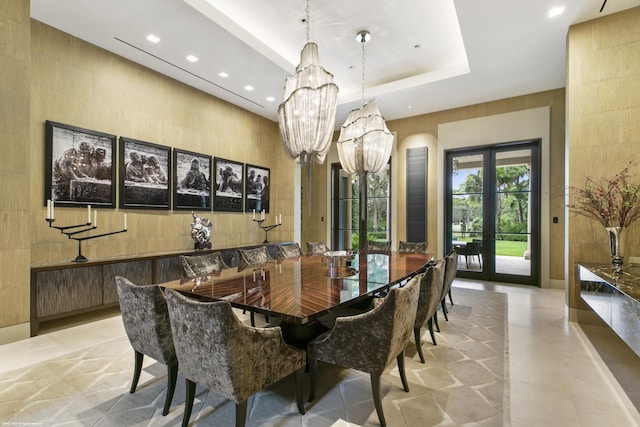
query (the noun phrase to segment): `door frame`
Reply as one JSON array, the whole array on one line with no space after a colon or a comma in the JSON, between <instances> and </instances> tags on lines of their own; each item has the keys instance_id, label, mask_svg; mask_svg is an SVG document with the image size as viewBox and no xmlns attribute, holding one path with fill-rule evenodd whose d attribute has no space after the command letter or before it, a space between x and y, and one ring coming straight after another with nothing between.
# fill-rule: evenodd
<instances>
[{"instance_id":1,"label":"door frame","mask_svg":"<svg viewBox=\"0 0 640 427\"><path fill-rule=\"evenodd\" d=\"M485 173L483 182L483 266L482 271L457 270L456 277L540 286L541 254L541 241L542 237L541 222L541 152L542 144L540 138L496 144L446 150L444 152L445 161L444 174L444 254L448 253L452 248L452 187L453 157L462 155L483 154L483 169ZM501 273L495 273L495 226L494 221L486 221L484 218L493 218L496 197L495 184L495 155L500 152L517 150L520 149L531 149L530 200L530 215L528 219L530 228L530 275L526 276Z\"/></svg>"}]
</instances>

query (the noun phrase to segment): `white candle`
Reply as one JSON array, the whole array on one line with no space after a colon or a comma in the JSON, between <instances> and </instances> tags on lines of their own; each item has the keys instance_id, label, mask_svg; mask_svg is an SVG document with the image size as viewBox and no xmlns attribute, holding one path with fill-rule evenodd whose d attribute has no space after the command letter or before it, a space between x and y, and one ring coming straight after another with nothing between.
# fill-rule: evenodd
<instances>
[{"instance_id":1,"label":"white candle","mask_svg":"<svg viewBox=\"0 0 640 427\"><path fill-rule=\"evenodd\" d=\"M93 227L97 227L97 211L94 211L94 214Z\"/></svg>"},{"instance_id":2,"label":"white candle","mask_svg":"<svg viewBox=\"0 0 640 427\"><path fill-rule=\"evenodd\" d=\"M280 212L278 222L280 224L282 224L282 215Z\"/></svg>"},{"instance_id":3,"label":"white candle","mask_svg":"<svg viewBox=\"0 0 640 427\"><path fill-rule=\"evenodd\" d=\"M265 210L263 209L261 213L261 219L264 220L265 218Z\"/></svg>"},{"instance_id":4,"label":"white candle","mask_svg":"<svg viewBox=\"0 0 640 427\"><path fill-rule=\"evenodd\" d=\"M46 219L50 219L51 217L51 201L49 198L47 201L47 214Z\"/></svg>"},{"instance_id":5,"label":"white candle","mask_svg":"<svg viewBox=\"0 0 640 427\"><path fill-rule=\"evenodd\" d=\"M54 200L51 200L51 219L55 219L54 204L55 203Z\"/></svg>"},{"instance_id":6,"label":"white candle","mask_svg":"<svg viewBox=\"0 0 640 427\"><path fill-rule=\"evenodd\" d=\"M127 230L128 229L127 222L127 215L125 212L124 217L124 230Z\"/></svg>"},{"instance_id":7,"label":"white candle","mask_svg":"<svg viewBox=\"0 0 640 427\"><path fill-rule=\"evenodd\" d=\"M253 220L257 219L256 218L255 213L255 209L253 209Z\"/></svg>"},{"instance_id":8,"label":"white candle","mask_svg":"<svg viewBox=\"0 0 640 427\"><path fill-rule=\"evenodd\" d=\"M87 215L88 215L87 218L87 223L90 224L91 222L91 205L88 205L87 208L88 208Z\"/></svg>"}]
</instances>

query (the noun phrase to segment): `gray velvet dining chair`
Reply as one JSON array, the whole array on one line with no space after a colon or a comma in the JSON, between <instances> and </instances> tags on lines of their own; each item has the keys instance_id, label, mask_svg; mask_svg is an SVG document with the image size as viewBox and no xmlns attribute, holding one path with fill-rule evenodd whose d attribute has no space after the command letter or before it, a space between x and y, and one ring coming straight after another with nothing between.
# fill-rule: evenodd
<instances>
[{"instance_id":1,"label":"gray velvet dining chair","mask_svg":"<svg viewBox=\"0 0 640 427\"><path fill-rule=\"evenodd\" d=\"M198 255L180 255L180 259L183 270L184 276L188 278L210 274L216 274L227 267L219 251L206 254Z\"/></svg>"},{"instance_id":2,"label":"gray velvet dining chair","mask_svg":"<svg viewBox=\"0 0 640 427\"><path fill-rule=\"evenodd\" d=\"M415 320L420 285L418 277L414 277L405 286L392 288L387 296L375 300L375 307L365 313L352 316L338 317L332 329L310 342L308 346L308 355L311 384L310 401L314 400L318 371L318 360L346 368L350 368L369 373L371 382L374 403L381 425L386 425L382 404L381 391L381 376L387 366L396 359L404 390L408 392L409 388L404 367L404 350L410 339Z\"/></svg>"},{"instance_id":3,"label":"gray velvet dining chair","mask_svg":"<svg viewBox=\"0 0 640 427\"><path fill-rule=\"evenodd\" d=\"M445 263L444 259L437 262L429 264L423 274L419 276L420 282L420 290L416 313L416 317L414 325L414 338L418 354L422 363L426 363L422 351L421 338L421 329L426 321L434 345L437 345L434 330L434 321L440 301L441 296L444 283Z\"/></svg>"},{"instance_id":4,"label":"gray velvet dining chair","mask_svg":"<svg viewBox=\"0 0 640 427\"><path fill-rule=\"evenodd\" d=\"M307 250L307 254L323 254L328 251L329 251L329 249L326 244L325 241L307 241L306 244Z\"/></svg>"},{"instance_id":5,"label":"gray velvet dining chair","mask_svg":"<svg viewBox=\"0 0 640 427\"><path fill-rule=\"evenodd\" d=\"M398 253L427 253L427 242L415 242L399 241Z\"/></svg>"},{"instance_id":6,"label":"gray velvet dining chair","mask_svg":"<svg viewBox=\"0 0 640 427\"><path fill-rule=\"evenodd\" d=\"M238 249L239 260L238 269L239 271L245 269L243 268L261 266L267 263L271 259L265 246L259 246L259 247L247 249Z\"/></svg>"},{"instance_id":7,"label":"gray velvet dining chair","mask_svg":"<svg viewBox=\"0 0 640 427\"><path fill-rule=\"evenodd\" d=\"M280 245L278 247L278 259L296 258L301 256L302 252L299 243L292 243L294 244Z\"/></svg>"},{"instance_id":8,"label":"gray velvet dining chair","mask_svg":"<svg viewBox=\"0 0 640 427\"><path fill-rule=\"evenodd\" d=\"M382 254L390 253L391 249L391 241L385 241L381 242L377 241L371 241L371 240L367 242L367 252L370 253L384 253Z\"/></svg>"},{"instance_id":9,"label":"gray velvet dining chair","mask_svg":"<svg viewBox=\"0 0 640 427\"><path fill-rule=\"evenodd\" d=\"M441 293L440 302L445 320L448 321L448 311L446 305L446 298L448 295L451 305L453 305L452 294L451 288L456 274L458 263L458 255L456 250L451 250L445 257L445 268L443 286L442 295ZM434 319L436 324L436 330L441 331L438 325L437 314Z\"/></svg>"},{"instance_id":10,"label":"gray velvet dining chair","mask_svg":"<svg viewBox=\"0 0 640 427\"><path fill-rule=\"evenodd\" d=\"M196 384L202 385L214 392L235 402L236 426L244 426L247 412L247 400L256 393L293 373L295 374L295 393L299 414L305 414L302 393L302 383L306 361L305 352L288 345L284 341L280 327L266 328L256 328L243 324L235 315L230 304L226 301L202 302L188 298L174 290L166 289L171 326L175 339L176 354L186 381L186 400L182 426L188 426L194 402Z\"/></svg>"},{"instance_id":11,"label":"gray velvet dining chair","mask_svg":"<svg viewBox=\"0 0 640 427\"><path fill-rule=\"evenodd\" d=\"M167 306L166 299L160 287L156 285L136 285L124 277L116 276L116 284L122 318L127 336L134 350L135 358L134 373L130 393L135 393L141 372L144 356L148 356L167 366L167 389L163 411L163 415L168 415L175 388L178 369L178 363L174 346Z\"/></svg>"}]
</instances>

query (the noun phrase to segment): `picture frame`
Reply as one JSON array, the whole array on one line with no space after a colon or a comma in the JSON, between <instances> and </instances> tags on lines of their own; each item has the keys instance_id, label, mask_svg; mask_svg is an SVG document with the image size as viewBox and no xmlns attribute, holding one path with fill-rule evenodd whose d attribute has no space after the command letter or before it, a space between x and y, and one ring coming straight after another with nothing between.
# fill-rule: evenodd
<instances>
[{"instance_id":1,"label":"picture frame","mask_svg":"<svg viewBox=\"0 0 640 427\"><path fill-rule=\"evenodd\" d=\"M270 195L270 169L265 167L248 164L246 164L245 193L245 212L253 212L255 208L256 213L262 212L269 213L270 207L269 199Z\"/></svg>"},{"instance_id":2,"label":"picture frame","mask_svg":"<svg viewBox=\"0 0 640 427\"><path fill-rule=\"evenodd\" d=\"M121 136L119 140L119 181L120 185L119 196L119 208L150 209L170 209L171 157L171 148L166 146Z\"/></svg>"},{"instance_id":3,"label":"picture frame","mask_svg":"<svg viewBox=\"0 0 640 427\"><path fill-rule=\"evenodd\" d=\"M212 200L212 156L179 149L174 149L173 153L174 171L175 171L174 182L173 210L211 211L212 205L211 198Z\"/></svg>"},{"instance_id":4,"label":"picture frame","mask_svg":"<svg viewBox=\"0 0 640 427\"><path fill-rule=\"evenodd\" d=\"M243 212L244 188L244 164L226 159L215 157L214 162L216 174L216 179L213 211Z\"/></svg>"},{"instance_id":5,"label":"picture frame","mask_svg":"<svg viewBox=\"0 0 640 427\"><path fill-rule=\"evenodd\" d=\"M116 140L115 135L46 120L45 125L45 192L44 203L51 199L57 206L85 206L89 205L105 208L115 208L116 193L115 180Z\"/></svg>"}]
</instances>

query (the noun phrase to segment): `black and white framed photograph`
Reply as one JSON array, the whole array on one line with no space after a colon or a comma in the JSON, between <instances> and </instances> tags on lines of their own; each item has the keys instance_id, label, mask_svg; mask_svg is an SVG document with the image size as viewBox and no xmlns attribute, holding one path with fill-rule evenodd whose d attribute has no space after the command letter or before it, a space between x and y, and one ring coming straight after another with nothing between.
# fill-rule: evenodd
<instances>
[{"instance_id":1,"label":"black and white framed photograph","mask_svg":"<svg viewBox=\"0 0 640 427\"><path fill-rule=\"evenodd\" d=\"M263 211L269 213L270 174L270 169L254 165L246 164L246 176L245 199L245 211L259 213Z\"/></svg>"},{"instance_id":2,"label":"black and white framed photograph","mask_svg":"<svg viewBox=\"0 0 640 427\"><path fill-rule=\"evenodd\" d=\"M104 133L50 121L45 121L45 201L52 200L56 205L79 206L93 205L108 208L115 208L115 169L112 165L115 159L116 139L115 135Z\"/></svg>"},{"instance_id":3,"label":"black and white framed photograph","mask_svg":"<svg viewBox=\"0 0 640 427\"><path fill-rule=\"evenodd\" d=\"M177 210L179 209L192 210L204 210L211 211L211 189L212 167L212 156L201 154L189 151L174 149L174 168L175 172L173 208Z\"/></svg>"},{"instance_id":4,"label":"black and white framed photograph","mask_svg":"<svg viewBox=\"0 0 640 427\"><path fill-rule=\"evenodd\" d=\"M244 164L216 157L214 161L216 176L214 203L214 210L218 211L243 212L243 190Z\"/></svg>"},{"instance_id":5,"label":"black and white framed photograph","mask_svg":"<svg viewBox=\"0 0 640 427\"><path fill-rule=\"evenodd\" d=\"M124 137L119 137L120 169L120 187L119 204L121 208L166 209L170 209L171 148L166 146Z\"/></svg>"}]
</instances>

